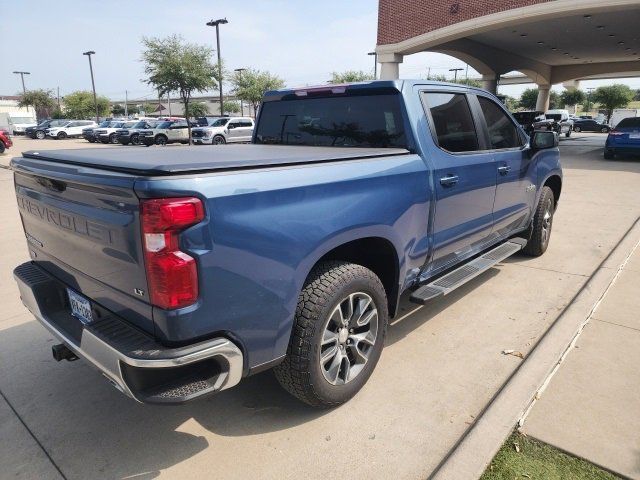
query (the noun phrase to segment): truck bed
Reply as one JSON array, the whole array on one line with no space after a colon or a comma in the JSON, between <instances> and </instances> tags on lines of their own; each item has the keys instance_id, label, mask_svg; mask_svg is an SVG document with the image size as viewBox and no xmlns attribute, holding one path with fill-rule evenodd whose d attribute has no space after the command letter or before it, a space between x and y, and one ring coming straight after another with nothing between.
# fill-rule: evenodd
<instances>
[{"instance_id":1,"label":"truck bed","mask_svg":"<svg viewBox=\"0 0 640 480\"><path fill-rule=\"evenodd\" d=\"M98 149L94 148L50 151L30 151L22 153L25 158L53 161L61 163L91 167L139 175L170 175L174 174L257 168L268 166L278 166L378 157L408 154L409 150L396 148L370 148L324 147L243 144L218 147L195 146L179 148L174 147L154 148L128 148L118 147Z\"/></svg>"}]
</instances>

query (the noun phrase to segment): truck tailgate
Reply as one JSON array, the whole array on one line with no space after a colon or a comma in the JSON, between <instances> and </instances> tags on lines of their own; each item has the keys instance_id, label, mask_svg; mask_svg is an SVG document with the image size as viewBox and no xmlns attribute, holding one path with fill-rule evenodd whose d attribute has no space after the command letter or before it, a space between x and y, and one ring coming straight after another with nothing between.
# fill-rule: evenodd
<instances>
[{"instance_id":1,"label":"truck tailgate","mask_svg":"<svg viewBox=\"0 0 640 480\"><path fill-rule=\"evenodd\" d=\"M153 332L152 311L147 302L147 283L143 259L139 221L139 202L133 188L136 177L125 173L110 172L98 169L23 158L13 160L15 187L18 206L32 259L63 282L147 331Z\"/></svg>"}]
</instances>

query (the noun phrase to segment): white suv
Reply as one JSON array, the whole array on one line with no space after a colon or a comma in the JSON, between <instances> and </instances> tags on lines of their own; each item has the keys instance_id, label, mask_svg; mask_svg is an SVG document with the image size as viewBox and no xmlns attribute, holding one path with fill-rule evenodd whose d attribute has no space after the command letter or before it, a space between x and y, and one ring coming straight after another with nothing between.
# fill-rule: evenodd
<instances>
[{"instance_id":1,"label":"white suv","mask_svg":"<svg viewBox=\"0 0 640 480\"><path fill-rule=\"evenodd\" d=\"M63 125L46 129L45 132L47 136L57 139L64 139L70 137L81 137L83 128L94 127L98 125L94 121L76 120L72 120Z\"/></svg>"},{"instance_id":2,"label":"white suv","mask_svg":"<svg viewBox=\"0 0 640 480\"><path fill-rule=\"evenodd\" d=\"M186 120L170 121L172 120L159 123L153 130L141 130L139 133L139 143L149 146L154 144L159 145L164 145L170 143L189 143L188 126Z\"/></svg>"},{"instance_id":3,"label":"white suv","mask_svg":"<svg viewBox=\"0 0 640 480\"><path fill-rule=\"evenodd\" d=\"M116 131L120 129L130 127L136 124L138 121L111 121L107 127L100 128L94 129L94 136L96 140L102 143L118 144L118 140Z\"/></svg>"},{"instance_id":4,"label":"white suv","mask_svg":"<svg viewBox=\"0 0 640 480\"><path fill-rule=\"evenodd\" d=\"M211 144L218 145L228 143L250 142L252 138L254 127L254 122L252 118L246 117L222 117L212 121L209 126L203 127L197 127L192 129L192 139L195 144Z\"/></svg>"}]
</instances>

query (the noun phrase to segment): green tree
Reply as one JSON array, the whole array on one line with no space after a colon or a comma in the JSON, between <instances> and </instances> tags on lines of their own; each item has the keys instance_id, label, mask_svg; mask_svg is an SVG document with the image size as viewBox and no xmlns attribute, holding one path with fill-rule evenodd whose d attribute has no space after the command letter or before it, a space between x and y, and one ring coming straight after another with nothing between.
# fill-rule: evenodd
<instances>
[{"instance_id":1,"label":"green tree","mask_svg":"<svg viewBox=\"0 0 640 480\"><path fill-rule=\"evenodd\" d=\"M223 105L224 105L224 112L227 113L239 113L240 111L240 106L239 102L235 101L225 101Z\"/></svg>"},{"instance_id":2,"label":"green tree","mask_svg":"<svg viewBox=\"0 0 640 480\"><path fill-rule=\"evenodd\" d=\"M94 103L93 93L89 91L77 91L65 96L64 101L64 113L65 117L70 118L82 119L94 117L96 113ZM110 103L108 98L103 96L97 96L98 116L108 116L110 112Z\"/></svg>"},{"instance_id":3,"label":"green tree","mask_svg":"<svg viewBox=\"0 0 640 480\"><path fill-rule=\"evenodd\" d=\"M332 77L330 83L338 84L339 83L362 82L362 81L375 80L373 72L367 73L369 72L361 71L349 70L342 72L332 72Z\"/></svg>"},{"instance_id":4,"label":"green tree","mask_svg":"<svg viewBox=\"0 0 640 480\"><path fill-rule=\"evenodd\" d=\"M560 97L561 103L565 106L582 105L585 101L586 97L585 93L581 90L577 89L567 90L563 91Z\"/></svg>"},{"instance_id":5,"label":"green tree","mask_svg":"<svg viewBox=\"0 0 640 480\"><path fill-rule=\"evenodd\" d=\"M61 119L65 118L65 116L62 110L57 106L52 110L51 114L51 118L54 119Z\"/></svg>"},{"instance_id":6,"label":"green tree","mask_svg":"<svg viewBox=\"0 0 640 480\"><path fill-rule=\"evenodd\" d=\"M191 117L190 106L191 97L193 93L216 89L217 81L220 74L215 66L211 63L212 49L204 45L199 45L185 42L179 35L173 35L163 38L149 38L143 37L142 42L145 48L142 57L147 77L146 82L157 90L160 96L177 91L182 101L186 118ZM191 144L191 126L189 122L189 141Z\"/></svg>"},{"instance_id":7,"label":"green tree","mask_svg":"<svg viewBox=\"0 0 640 480\"><path fill-rule=\"evenodd\" d=\"M592 93L592 100L598 104L607 111L607 124L609 121L613 110L617 108L624 108L633 100L635 93L631 88L626 85L620 84L613 84L615 85L599 87Z\"/></svg>"},{"instance_id":8,"label":"green tree","mask_svg":"<svg viewBox=\"0 0 640 480\"><path fill-rule=\"evenodd\" d=\"M555 91L551 90L550 92L549 109L558 109L563 108L563 105L560 94L559 94Z\"/></svg>"},{"instance_id":9,"label":"green tree","mask_svg":"<svg viewBox=\"0 0 640 480\"><path fill-rule=\"evenodd\" d=\"M209 111L207 104L203 102L193 102L189 108L191 117L203 117L207 115ZM225 111L229 111L226 108L226 103L225 106Z\"/></svg>"},{"instance_id":10,"label":"green tree","mask_svg":"<svg viewBox=\"0 0 640 480\"><path fill-rule=\"evenodd\" d=\"M513 97L507 95L504 99L504 103L507 109L511 112L516 111L519 105L519 103L517 99Z\"/></svg>"},{"instance_id":11,"label":"green tree","mask_svg":"<svg viewBox=\"0 0 640 480\"><path fill-rule=\"evenodd\" d=\"M235 72L231 78L231 82L233 86L233 91L237 98L251 104L255 113L266 91L284 88L284 80L266 71L262 71L255 69L249 68L241 72Z\"/></svg>"},{"instance_id":12,"label":"green tree","mask_svg":"<svg viewBox=\"0 0 640 480\"><path fill-rule=\"evenodd\" d=\"M124 115L125 111L125 107L119 104L114 104L111 108L111 113L115 116L119 116Z\"/></svg>"},{"instance_id":13,"label":"green tree","mask_svg":"<svg viewBox=\"0 0 640 480\"><path fill-rule=\"evenodd\" d=\"M519 104L520 108L527 110L535 110L537 102L538 94L538 88L529 88L524 90L519 99Z\"/></svg>"},{"instance_id":14,"label":"green tree","mask_svg":"<svg viewBox=\"0 0 640 480\"><path fill-rule=\"evenodd\" d=\"M476 79L470 78L458 78L454 83L480 88L482 88L482 82Z\"/></svg>"},{"instance_id":15,"label":"green tree","mask_svg":"<svg viewBox=\"0 0 640 480\"><path fill-rule=\"evenodd\" d=\"M22 108L28 107L32 107L35 109L38 119L48 118L57 106L56 102L53 97L53 92L50 90L39 89L37 90L30 90L23 94L17 105Z\"/></svg>"}]
</instances>

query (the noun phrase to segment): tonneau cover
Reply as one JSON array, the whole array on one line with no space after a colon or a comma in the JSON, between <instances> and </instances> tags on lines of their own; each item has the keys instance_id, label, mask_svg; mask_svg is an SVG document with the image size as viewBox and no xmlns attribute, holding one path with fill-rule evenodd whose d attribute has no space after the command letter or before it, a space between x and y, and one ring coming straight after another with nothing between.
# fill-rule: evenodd
<instances>
[{"instance_id":1,"label":"tonneau cover","mask_svg":"<svg viewBox=\"0 0 640 480\"><path fill-rule=\"evenodd\" d=\"M199 172L253 168L304 163L310 163L407 154L408 150L396 148L364 148L291 146L252 144L218 146L194 146L186 147L172 146L147 148L141 147L124 147L73 149L49 151L29 151L23 153L23 157L144 175L167 175L179 173Z\"/></svg>"}]
</instances>

